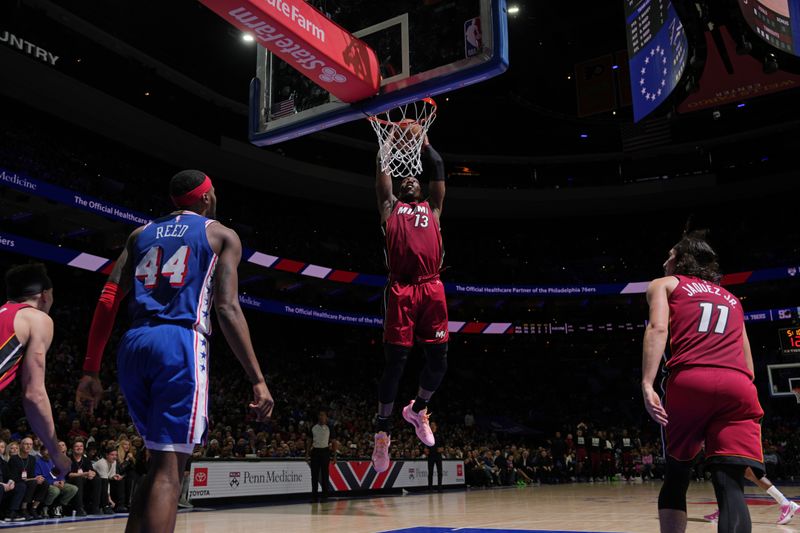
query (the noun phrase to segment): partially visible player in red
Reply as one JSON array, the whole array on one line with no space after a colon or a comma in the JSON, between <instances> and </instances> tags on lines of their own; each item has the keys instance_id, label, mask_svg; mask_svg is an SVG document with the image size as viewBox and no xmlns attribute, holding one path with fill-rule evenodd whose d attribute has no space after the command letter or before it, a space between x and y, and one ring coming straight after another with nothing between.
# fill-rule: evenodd
<instances>
[{"instance_id":1,"label":"partially visible player in red","mask_svg":"<svg viewBox=\"0 0 800 533\"><path fill-rule=\"evenodd\" d=\"M751 520L744 496L745 468L750 467L760 478L764 472L760 422L763 413L753 381L753 360L744 324L744 315L740 301L718 283L721 276L716 253L706 240L706 231L687 232L671 250L664 266L666 276L652 281L648 288L649 322L644 339L642 384L645 407L652 418L663 426L666 461L666 472L658 503L661 532L684 532L687 524L686 499L692 464L704 444L706 457L720 510L718 531L729 533L750 532ZM671 355L664 365L669 372L663 402L652 387L669 334Z\"/></svg>"},{"instance_id":2,"label":"partially visible player in red","mask_svg":"<svg viewBox=\"0 0 800 533\"><path fill-rule=\"evenodd\" d=\"M53 337L53 321L48 314L53 303L53 287L43 264L28 264L13 267L6 272L5 277L7 302L0 307L0 390L5 389L20 374L23 408L34 433L52 453L53 462L62 475L68 473L71 467L71 460L59 450L50 401L45 387L45 372L46 354L50 347Z\"/></svg>"},{"instance_id":3,"label":"partially visible player in red","mask_svg":"<svg viewBox=\"0 0 800 533\"><path fill-rule=\"evenodd\" d=\"M800 509L800 505L790 500L765 476L758 478L749 466L745 471L745 478L766 492L775 500L779 507L780 511L777 525L784 525L790 522ZM703 517L710 522L717 522L719 517L719 508L712 513Z\"/></svg>"},{"instance_id":4,"label":"partially visible player in red","mask_svg":"<svg viewBox=\"0 0 800 533\"><path fill-rule=\"evenodd\" d=\"M379 385L379 400L374 449L372 458L375 471L380 472L388 470L391 427L391 418L400 380L409 354L416 341L422 344L426 357L426 364L420 376L417 397L402 409L403 418L414 426L417 435L426 446L434 446L435 440L429 425L427 407L432 396L441 383L447 369L448 331L448 316L444 287L439 277L444 254L440 229L440 220L445 192L444 164L441 157L430 144L426 135L421 156L424 167L430 175L427 200L423 200L420 181L414 176L403 177L395 197L391 176L381 168L379 156L377 165L376 186L378 206L386 239L386 259L390 277L385 296L384 340L385 366Z\"/></svg>"}]
</instances>

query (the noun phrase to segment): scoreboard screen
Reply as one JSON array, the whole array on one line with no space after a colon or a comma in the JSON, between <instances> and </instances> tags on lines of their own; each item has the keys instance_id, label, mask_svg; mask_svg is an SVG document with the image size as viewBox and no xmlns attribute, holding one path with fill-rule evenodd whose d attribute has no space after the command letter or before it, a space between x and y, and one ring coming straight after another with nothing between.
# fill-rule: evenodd
<instances>
[{"instance_id":1,"label":"scoreboard screen","mask_svg":"<svg viewBox=\"0 0 800 533\"><path fill-rule=\"evenodd\" d=\"M798 56L800 56L800 0L739 0L739 4L742 14L750 27L761 39L780 51Z\"/></svg>"},{"instance_id":2,"label":"scoreboard screen","mask_svg":"<svg viewBox=\"0 0 800 533\"><path fill-rule=\"evenodd\" d=\"M800 327L795 328L784 328L779 330L780 344L781 351L785 354L800 354Z\"/></svg>"},{"instance_id":3,"label":"scoreboard screen","mask_svg":"<svg viewBox=\"0 0 800 533\"><path fill-rule=\"evenodd\" d=\"M688 42L684 28L671 1L667 0L624 0L625 4L626 25L634 120L636 123L649 114L664 102L678 84L686 67L688 52Z\"/></svg>"}]
</instances>

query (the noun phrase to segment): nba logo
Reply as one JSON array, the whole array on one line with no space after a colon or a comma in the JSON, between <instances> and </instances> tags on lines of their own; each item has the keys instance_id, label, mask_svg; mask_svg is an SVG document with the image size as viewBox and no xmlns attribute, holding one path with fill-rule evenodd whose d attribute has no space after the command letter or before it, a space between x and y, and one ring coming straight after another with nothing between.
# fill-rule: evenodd
<instances>
[{"instance_id":1,"label":"nba logo","mask_svg":"<svg viewBox=\"0 0 800 533\"><path fill-rule=\"evenodd\" d=\"M208 468L195 468L194 474L193 483L195 487L204 487L208 485Z\"/></svg>"},{"instance_id":2,"label":"nba logo","mask_svg":"<svg viewBox=\"0 0 800 533\"><path fill-rule=\"evenodd\" d=\"M477 55L482 52L482 38L480 17L476 17L468 20L464 23L465 49L465 57L469 58Z\"/></svg>"}]
</instances>

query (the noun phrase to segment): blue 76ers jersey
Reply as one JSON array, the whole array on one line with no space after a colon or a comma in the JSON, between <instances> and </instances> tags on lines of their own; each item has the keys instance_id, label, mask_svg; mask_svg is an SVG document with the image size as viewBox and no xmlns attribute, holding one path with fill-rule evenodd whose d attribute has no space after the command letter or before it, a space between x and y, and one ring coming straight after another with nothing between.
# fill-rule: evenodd
<instances>
[{"instance_id":1,"label":"blue 76ers jersey","mask_svg":"<svg viewBox=\"0 0 800 533\"><path fill-rule=\"evenodd\" d=\"M213 299L213 279L217 258L208 241L206 227L215 221L190 212L183 212L163 217L148 224L136 238L132 261L135 266L134 297L130 309L134 327L150 324L171 324L187 327L205 335L211 334L210 312Z\"/></svg>"}]
</instances>

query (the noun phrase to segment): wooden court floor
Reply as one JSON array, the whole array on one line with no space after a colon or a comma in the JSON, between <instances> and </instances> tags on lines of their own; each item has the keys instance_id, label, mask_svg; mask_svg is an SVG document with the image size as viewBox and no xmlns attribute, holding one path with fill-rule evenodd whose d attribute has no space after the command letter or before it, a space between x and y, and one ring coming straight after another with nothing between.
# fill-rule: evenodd
<instances>
[{"instance_id":1,"label":"wooden court floor","mask_svg":"<svg viewBox=\"0 0 800 533\"><path fill-rule=\"evenodd\" d=\"M245 533L268 531L283 533L369 533L406 530L410 533L444 532L453 529L467 529L471 532L497 530L653 533L658 531L656 504L660 483L630 484L624 482L496 489L483 489L331 501L321 504L300 503L205 510L199 509L179 514L176 533L204 533L208 532ZM774 501L755 487L746 488L754 532L800 532L800 516L787 526L776 526L778 508ZM688 493L689 532L716 533L716 527L701 518L716 509L711 483L692 483ZM24 526L19 533L76 531L83 532L119 532L124 530L124 518L70 523L69 519L57 525ZM787 497L800 501L800 486L781 487Z\"/></svg>"}]
</instances>

